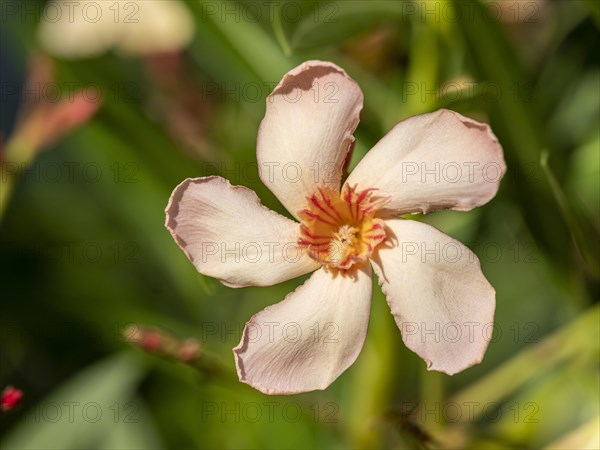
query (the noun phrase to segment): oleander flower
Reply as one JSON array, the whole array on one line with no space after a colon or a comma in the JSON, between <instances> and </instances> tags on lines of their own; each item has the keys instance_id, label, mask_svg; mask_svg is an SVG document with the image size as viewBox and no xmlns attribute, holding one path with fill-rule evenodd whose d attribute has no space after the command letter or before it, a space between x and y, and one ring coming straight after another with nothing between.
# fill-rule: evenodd
<instances>
[{"instance_id":1,"label":"oleander flower","mask_svg":"<svg viewBox=\"0 0 600 450\"><path fill-rule=\"evenodd\" d=\"M296 220L288 219L264 207L253 191L216 176L187 179L174 189L166 210L166 227L200 273L216 278L229 287L268 286L314 271L308 280L283 300L254 315L246 325L239 345L233 348L239 379L266 394L288 394L326 388L356 360L366 337L372 293L372 269L376 274L406 345L426 361L428 369L454 374L483 360L495 308L495 291L483 275L477 257L464 245L426 224L398 216L444 209L466 211L488 202L496 193L505 168L502 149L488 126L448 110L415 116L399 123L369 151L342 185L343 166L351 151L363 101L361 89L341 68L330 62L308 61L287 73L267 99L267 110L257 136L257 155L260 178Z\"/></svg>"},{"instance_id":2,"label":"oleander flower","mask_svg":"<svg viewBox=\"0 0 600 450\"><path fill-rule=\"evenodd\" d=\"M154 54L174 52L182 49L190 43L195 32L194 19L185 4L179 0L163 0L141 1L119 0L108 2L101 2L86 0L76 2L60 0L54 0L46 4L38 32L38 39L42 47L51 55L62 58L71 59L95 57L112 50L131 56L142 56Z\"/></svg>"}]
</instances>

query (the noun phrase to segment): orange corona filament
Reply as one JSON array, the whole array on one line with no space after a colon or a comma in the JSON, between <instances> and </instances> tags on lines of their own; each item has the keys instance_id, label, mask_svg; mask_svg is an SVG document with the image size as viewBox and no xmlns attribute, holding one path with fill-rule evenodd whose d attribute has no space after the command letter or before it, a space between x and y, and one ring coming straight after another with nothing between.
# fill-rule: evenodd
<instances>
[{"instance_id":1,"label":"orange corona filament","mask_svg":"<svg viewBox=\"0 0 600 450\"><path fill-rule=\"evenodd\" d=\"M365 262L377 246L385 240L386 236L383 220L374 217L378 209L386 203L386 199L379 198L375 199L372 195L376 189L367 189L357 192L355 187L345 185L340 195L328 188L319 188L317 192L307 198L309 204L300 214L302 221L298 243L315 260L329 267L347 270L355 264Z\"/></svg>"}]
</instances>

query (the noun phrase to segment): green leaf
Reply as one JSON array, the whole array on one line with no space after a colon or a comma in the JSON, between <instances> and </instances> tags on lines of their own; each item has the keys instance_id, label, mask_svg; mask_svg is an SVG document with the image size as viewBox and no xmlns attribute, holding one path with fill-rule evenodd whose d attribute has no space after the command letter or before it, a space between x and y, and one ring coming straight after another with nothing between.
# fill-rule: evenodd
<instances>
[{"instance_id":1,"label":"green leaf","mask_svg":"<svg viewBox=\"0 0 600 450\"><path fill-rule=\"evenodd\" d=\"M278 81L284 73L291 68L290 61L285 56L275 41L261 27L258 23L251 22L244 16L239 20L235 17L206 15L206 20L221 34L221 38L236 52L238 56L257 76L259 80L270 82Z\"/></svg>"},{"instance_id":2,"label":"green leaf","mask_svg":"<svg viewBox=\"0 0 600 450\"><path fill-rule=\"evenodd\" d=\"M588 9L592 17L593 18L597 28L600 28L600 2L597 0L582 0L584 4Z\"/></svg>"},{"instance_id":3,"label":"green leaf","mask_svg":"<svg viewBox=\"0 0 600 450\"><path fill-rule=\"evenodd\" d=\"M291 34L290 43L293 49L309 49L337 43L349 37L354 36L385 19L407 19L403 14L407 3L402 1L372 0L374 1L338 1L315 3L313 10L303 12L303 16Z\"/></svg>"},{"instance_id":4,"label":"green leaf","mask_svg":"<svg viewBox=\"0 0 600 450\"><path fill-rule=\"evenodd\" d=\"M548 152L542 153L541 166L550 185L560 211L565 221L568 225L573 241L589 273L596 279L600 279L600 262L598 259L598 244L600 237L597 233L590 232L586 235L582 226L583 219L579 217L572 208L570 203L548 164Z\"/></svg>"},{"instance_id":5,"label":"green leaf","mask_svg":"<svg viewBox=\"0 0 600 450\"><path fill-rule=\"evenodd\" d=\"M130 352L110 357L82 371L32 408L2 444L2 449L70 449L97 448L113 432L126 426L143 430L147 429L148 437L152 434L150 424L141 420L137 415L140 408L139 403L131 401L132 395L144 373L139 363Z\"/></svg>"},{"instance_id":6,"label":"green leaf","mask_svg":"<svg viewBox=\"0 0 600 450\"><path fill-rule=\"evenodd\" d=\"M523 99L522 88L529 80L517 55L497 21L487 20L483 6L477 2L470 2L468 9L463 10L460 16L460 29L466 44L470 51L471 60L480 82L491 81L500 93L494 101L489 101L486 108L491 120L492 128L503 146L508 167L506 182L510 182L511 193L525 214L525 220L540 244L560 263L566 265L573 260L564 257L569 254L569 243L565 242L566 226L556 208L549 184L544 177L533 182L524 175L531 173L531 166L538 168L542 149L549 148L542 132L543 128L535 107Z\"/></svg>"},{"instance_id":7,"label":"green leaf","mask_svg":"<svg viewBox=\"0 0 600 450\"><path fill-rule=\"evenodd\" d=\"M596 304L584 312L578 317L550 335L540 342L519 353L498 368L472 384L452 397L450 401L463 405L475 400L481 404L489 404L501 401L535 378L547 371L551 370L563 362L572 359L592 356L597 358L600 347L598 324L600 309ZM463 420L470 420L467 416Z\"/></svg>"}]
</instances>

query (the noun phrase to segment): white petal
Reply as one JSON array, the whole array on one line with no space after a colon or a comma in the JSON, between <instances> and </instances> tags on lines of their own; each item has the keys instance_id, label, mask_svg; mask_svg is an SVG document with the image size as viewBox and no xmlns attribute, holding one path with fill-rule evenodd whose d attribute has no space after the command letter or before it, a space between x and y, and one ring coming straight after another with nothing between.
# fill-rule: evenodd
<instances>
[{"instance_id":1,"label":"white petal","mask_svg":"<svg viewBox=\"0 0 600 450\"><path fill-rule=\"evenodd\" d=\"M393 215L448 209L466 211L486 203L496 194L500 181L506 170L502 149L488 125L477 122L452 111L442 109L437 112L415 116L399 123L371 149L350 175L347 182L351 185L358 184L358 189L379 188L382 195L391 198L384 210Z\"/></svg>"},{"instance_id":2,"label":"white petal","mask_svg":"<svg viewBox=\"0 0 600 450\"><path fill-rule=\"evenodd\" d=\"M61 58L81 58L98 56L109 50L121 39L123 31L123 21L114 19L114 12L109 8L113 3L84 0L77 2L55 0L46 4L43 15L43 19L38 30L38 41L45 51L54 56Z\"/></svg>"},{"instance_id":3,"label":"white petal","mask_svg":"<svg viewBox=\"0 0 600 450\"><path fill-rule=\"evenodd\" d=\"M495 304L495 290L482 274L478 258L467 247L431 226L413 220L391 219L385 221L389 231L393 232L393 245L379 248L372 261L381 286L406 345L427 362L427 369L441 371L451 375L461 371L481 361L492 333Z\"/></svg>"},{"instance_id":4,"label":"white petal","mask_svg":"<svg viewBox=\"0 0 600 450\"><path fill-rule=\"evenodd\" d=\"M246 325L240 344L234 350L239 379L266 394L290 394L326 388L355 361L363 345L367 331L372 291L371 268L366 264L362 269L356 269L352 276L343 276L338 272L336 276L322 268L315 272L310 279L279 303L268 307L254 316Z\"/></svg>"},{"instance_id":5,"label":"white petal","mask_svg":"<svg viewBox=\"0 0 600 450\"><path fill-rule=\"evenodd\" d=\"M184 3L178 0L153 0L136 2L134 7L126 7L132 20L124 21L124 31L123 38L119 41L117 49L123 53L133 55L144 55L157 53L178 51L186 47L192 40L195 32L194 19L190 12Z\"/></svg>"},{"instance_id":6,"label":"white petal","mask_svg":"<svg viewBox=\"0 0 600 450\"><path fill-rule=\"evenodd\" d=\"M298 249L296 242L299 235L299 224L276 213L263 206L253 191L241 186L231 186L228 181L220 177L206 177L184 180L173 192L166 210L166 225L176 241L200 273L213 277L232 287L272 285L307 273L320 267L315 261Z\"/></svg>"},{"instance_id":7,"label":"white petal","mask_svg":"<svg viewBox=\"0 0 600 450\"><path fill-rule=\"evenodd\" d=\"M288 72L267 99L267 111L259 129L257 140L257 156L261 179L295 218L306 205L306 197L314 193L318 184L339 191L344 160L354 141L353 133L359 121L359 115L363 102L363 95L357 84L340 68L332 63L317 61L308 61Z\"/></svg>"}]
</instances>

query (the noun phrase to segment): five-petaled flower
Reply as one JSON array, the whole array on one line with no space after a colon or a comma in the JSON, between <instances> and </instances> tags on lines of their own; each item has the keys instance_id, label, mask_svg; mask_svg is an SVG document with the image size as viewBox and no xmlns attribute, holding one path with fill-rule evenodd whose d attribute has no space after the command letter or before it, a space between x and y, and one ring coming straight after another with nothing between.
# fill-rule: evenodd
<instances>
[{"instance_id":1,"label":"five-petaled flower","mask_svg":"<svg viewBox=\"0 0 600 450\"><path fill-rule=\"evenodd\" d=\"M166 226L199 272L232 287L273 285L315 270L308 280L282 301L259 312L246 324L240 344L233 350L240 380L267 394L288 394L326 388L357 359L367 333L374 270L407 346L427 362L427 368L453 374L481 361L486 349L495 308L495 292L482 273L478 259L468 248L429 225L398 216L444 209L467 211L493 199L505 169L502 148L488 126L448 110L415 116L399 123L366 154L342 186L343 166L351 151L364 97L359 87L341 68L329 62L309 61L288 72L267 99L267 112L260 126L257 141L257 156L261 179L298 222L282 216L264 207L254 192L216 176L188 179L175 188L166 210Z\"/></svg>"}]
</instances>

